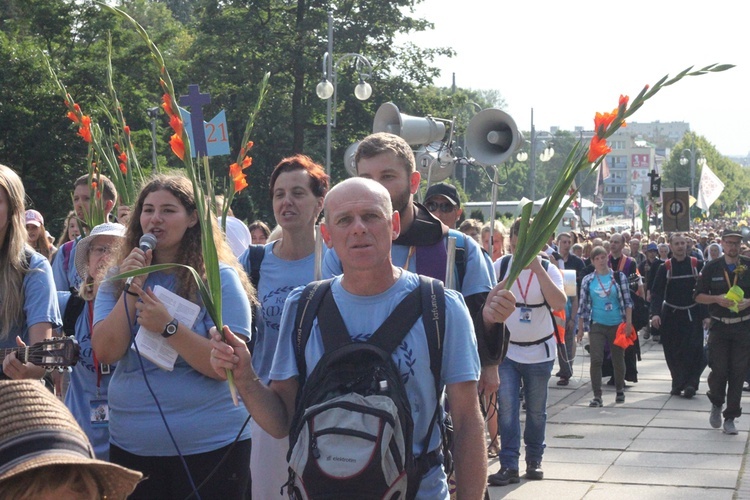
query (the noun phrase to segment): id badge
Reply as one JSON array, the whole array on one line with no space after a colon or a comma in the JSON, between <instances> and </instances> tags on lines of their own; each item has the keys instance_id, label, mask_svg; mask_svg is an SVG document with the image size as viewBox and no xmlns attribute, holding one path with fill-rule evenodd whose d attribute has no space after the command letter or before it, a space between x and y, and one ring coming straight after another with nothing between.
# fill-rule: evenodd
<instances>
[{"instance_id":1,"label":"id badge","mask_svg":"<svg viewBox=\"0 0 750 500\"><path fill-rule=\"evenodd\" d=\"M525 324L531 323L531 321L532 309L528 307L521 307L519 310L519 319L520 323L527 323Z\"/></svg>"},{"instance_id":2,"label":"id badge","mask_svg":"<svg viewBox=\"0 0 750 500\"><path fill-rule=\"evenodd\" d=\"M612 311L613 309L613 304L610 302L606 302L604 305L604 310L608 312Z\"/></svg>"},{"instance_id":3,"label":"id badge","mask_svg":"<svg viewBox=\"0 0 750 500\"><path fill-rule=\"evenodd\" d=\"M94 399L90 401L90 419L92 427L107 427L109 419L109 407L106 399Z\"/></svg>"}]
</instances>

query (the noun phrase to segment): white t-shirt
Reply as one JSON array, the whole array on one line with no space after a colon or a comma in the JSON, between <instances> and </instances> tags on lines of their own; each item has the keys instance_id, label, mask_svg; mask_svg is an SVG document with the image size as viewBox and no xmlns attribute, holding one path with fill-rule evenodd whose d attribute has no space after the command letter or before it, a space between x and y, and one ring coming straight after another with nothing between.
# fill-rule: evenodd
<instances>
[{"instance_id":1,"label":"white t-shirt","mask_svg":"<svg viewBox=\"0 0 750 500\"><path fill-rule=\"evenodd\" d=\"M554 327L550 313L546 306L534 307L525 307L521 304L539 305L545 302L538 279L530 270L524 269L510 289L517 299L517 307L505 322L505 326L510 332L510 342L506 357L520 363L538 363L556 359L556 341L554 336L543 343L527 346L520 346L512 342L532 342L543 338L553 333ZM559 269L550 263L547 271L552 281L559 289L563 291L563 276ZM499 258L494 264L496 274L499 278L501 260ZM512 256L508 263L508 271L512 264Z\"/></svg>"}]
</instances>

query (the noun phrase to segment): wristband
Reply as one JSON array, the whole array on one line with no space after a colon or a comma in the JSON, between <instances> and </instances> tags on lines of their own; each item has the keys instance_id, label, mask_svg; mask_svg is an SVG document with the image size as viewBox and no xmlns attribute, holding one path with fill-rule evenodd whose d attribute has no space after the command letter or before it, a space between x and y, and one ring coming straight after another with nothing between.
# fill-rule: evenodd
<instances>
[{"instance_id":1,"label":"wristband","mask_svg":"<svg viewBox=\"0 0 750 500\"><path fill-rule=\"evenodd\" d=\"M129 291L130 290L125 290L125 293L132 296L136 297L140 297L139 296L137 293Z\"/></svg>"}]
</instances>

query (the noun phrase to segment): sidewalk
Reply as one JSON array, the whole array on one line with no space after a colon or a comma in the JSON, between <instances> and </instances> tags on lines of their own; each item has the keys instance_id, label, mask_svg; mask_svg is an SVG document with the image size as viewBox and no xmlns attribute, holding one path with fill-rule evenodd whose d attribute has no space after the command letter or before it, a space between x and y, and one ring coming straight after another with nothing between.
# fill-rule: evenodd
<instances>
[{"instance_id":1,"label":"sidewalk","mask_svg":"<svg viewBox=\"0 0 750 500\"><path fill-rule=\"evenodd\" d=\"M671 381L660 344L642 340L642 361L638 363L638 383L628 383L625 404L614 405L614 387L604 385L604 408L588 408L588 402L593 396L589 385L589 354L580 348L575 361L574 376L567 387L556 387L557 377L550 379L546 444L543 465L545 480L539 481L521 480L520 484L489 488L491 499L552 499L556 500L593 499L680 499L721 500L750 499L750 474L745 474L745 456L750 428L750 417L744 416L736 421L740 435L728 436L708 424L710 403L706 397L708 367L704 372L698 394L692 399L669 395ZM490 474L500 469L497 459L490 459ZM743 393L744 407L750 411L750 393ZM522 448L520 468L523 475L525 466Z\"/></svg>"}]
</instances>

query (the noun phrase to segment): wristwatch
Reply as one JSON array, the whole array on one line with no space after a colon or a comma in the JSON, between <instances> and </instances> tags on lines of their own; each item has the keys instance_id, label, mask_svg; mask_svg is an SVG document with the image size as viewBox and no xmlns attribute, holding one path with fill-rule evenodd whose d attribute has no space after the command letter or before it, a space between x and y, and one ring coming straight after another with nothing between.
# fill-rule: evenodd
<instances>
[{"instance_id":1,"label":"wristwatch","mask_svg":"<svg viewBox=\"0 0 750 500\"><path fill-rule=\"evenodd\" d=\"M169 338L174 335L177 331L178 327L178 322L174 317L165 327L165 328L161 335L165 338Z\"/></svg>"}]
</instances>

